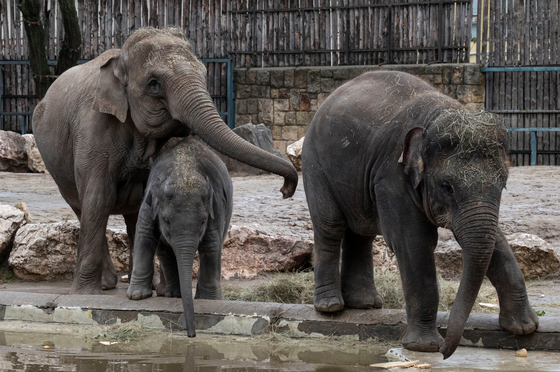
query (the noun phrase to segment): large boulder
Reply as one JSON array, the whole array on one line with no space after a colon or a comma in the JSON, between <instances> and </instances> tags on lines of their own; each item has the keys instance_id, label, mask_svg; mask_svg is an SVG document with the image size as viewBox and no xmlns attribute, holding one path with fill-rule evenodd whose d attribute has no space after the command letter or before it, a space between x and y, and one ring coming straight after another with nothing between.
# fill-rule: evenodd
<instances>
[{"instance_id":1,"label":"large boulder","mask_svg":"<svg viewBox=\"0 0 560 372\"><path fill-rule=\"evenodd\" d=\"M514 233L505 237L512 249L523 274L526 279L546 276L560 268L560 262L557 256L556 251L549 243L537 236L523 233ZM462 251L458 243L451 240L440 241L434 253L438 272L446 278L456 278L460 276L462 272L462 261L463 263Z\"/></svg>"},{"instance_id":2,"label":"large boulder","mask_svg":"<svg viewBox=\"0 0 560 372\"><path fill-rule=\"evenodd\" d=\"M9 258L9 263L16 276L23 279L53 281L71 279L75 268L77 255L76 250L79 234L79 221L69 221L67 222L43 224L29 224L19 229L15 237L12 251ZM129 248L128 238L124 230L107 229L107 237L111 256L117 272L128 272Z\"/></svg>"},{"instance_id":3,"label":"large boulder","mask_svg":"<svg viewBox=\"0 0 560 372\"><path fill-rule=\"evenodd\" d=\"M525 277L529 279L538 277L542 277L560 268L560 262L557 256L556 250L548 243L539 237L534 235L522 233L515 233L506 237L511 247Z\"/></svg>"},{"instance_id":4,"label":"large boulder","mask_svg":"<svg viewBox=\"0 0 560 372\"><path fill-rule=\"evenodd\" d=\"M31 172L38 173L46 173L46 168L41 155L38 148L33 134L26 134L22 136L25 141L25 151L27 155L28 163L28 167Z\"/></svg>"},{"instance_id":5,"label":"large boulder","mask_svg":"<svg viewBox=\"0 0 560 372\"><path fill-rule=\"evenodd\" d=\"M26 146L26 141L21 135L15 132L7 131L0 131L0 171L4 171L21 173L25 173L29 171L27 154L25 150Z\"/></svg>"},{"instance_id":6,"label":"large boulder","mask_svg":"<svg viewBox=\"0 0 560 372\"><path fill-rule=\"evenodd\" d=\"M71 279L76 265L76 250L79 234L79 224L76 220L62 223L30 224L19 229L15 237L12 251L9 258L9 264L17 277L24 279L50 281ZM292 271L311 266L312 242L282 237L275 237L261 234L253 229L241 226L231 226L226 238L222 252L222 277L228 279L233 277L246 278L254 277L263 272ZM129 252L128 238L124 230L107 229L107 237L110 253L117 272L128 272ZM199 265L197 255L193 267L193 277L197 278Z\"/></svg>"},{"instance_id":7,"label":"large boulder","mask_svg":"<svg viewBox=\"0 0 560 372\"><path fill-rule=\"evenodd\" d=\"M8 255L11 251L15 235L19 228L27 223L26 214L21 210L17 208L6 205L0 205L0 262L2 262Z\"/></svg>"},{"instance_id":8,"label":"large boulder","mask_svg":"<svg viewBox=\"0 0 560 372\"><path fill-rule=\"evenodd\" d=\"M250 123L234 128L233 130L237 135L254 145L266 151L279 157L281 157L281 153L277 150L274 149L273 145L272 132L263 124L255 125ZM229 172L236 175L257 175L265 173L265 171L250 166L228 157L218 152L216 152L225 164Z\"/></svg>"},{"instance_id":9,"label":"large boulder","mask_svg":"<svg viewBox=\"0 0 560 372\"><path fill-rule=\"evenodd\" d=\"M301 160L302 148L305 137L302 137L302 138L288 146L287 147L286 152L288 157L296 169L296 170L301 171L302 169L301 164Z\"/></svg>"},{"instance_id":10,"label":"large boulder","mask_svg":"<svg viewBox=\"0 0 560 372\"><path fill-rule=\"evenodd\" d=\"M313 246L312 242L283 237L276 237L264 235L249 227L232 225L229 230L222 251L222 277L226 279L233 278L252 278L263 272L293 271L311 266L311 258ZM193 270L193 276L197 278L198 268L198 259L196 259Z\"/></svg>"}]
</instances>

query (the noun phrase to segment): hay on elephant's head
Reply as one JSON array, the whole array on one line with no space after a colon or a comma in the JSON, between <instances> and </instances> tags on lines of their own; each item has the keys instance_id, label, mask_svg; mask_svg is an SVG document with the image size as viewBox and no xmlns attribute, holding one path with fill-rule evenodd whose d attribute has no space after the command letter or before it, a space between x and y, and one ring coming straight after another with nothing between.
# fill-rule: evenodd
<instances>
[{"instance_id":1,"label":"hay on elephant's head","mask_svg":"<svg viewBox=\"0 0 560 372\"><path fill-rule=\"evenodd\" d=\"M435 119L430 127L429 131L434 133L434 147L439 148L449 154L444 165L451 168L460 179L468 185L475 184L489 184L499 186L504 186L508 175L507 166L507 130L502 121L498 116L483 111L475 112L464 109L451 109L445 111Z\"/></svg>"}]
</instances>

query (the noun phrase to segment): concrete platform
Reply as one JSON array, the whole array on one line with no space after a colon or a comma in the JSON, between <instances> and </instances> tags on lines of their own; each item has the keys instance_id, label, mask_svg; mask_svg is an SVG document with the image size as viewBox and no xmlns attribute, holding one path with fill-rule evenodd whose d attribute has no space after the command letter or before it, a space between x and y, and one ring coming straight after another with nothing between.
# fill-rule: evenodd
<instances>
[{"instance_id":1,"label":"concrete platform","mask_svg":"<svg viewBox=\"0 0 560 372\"><path fill-rule=\"evenodd\" d=\"M197 332L204 333L252 336L272 332L281 332L287 336L297 338L319 338L335 336L350 340L378 339L382 341L399 341L406 325L406 315L404 310L347 310L334 314L322 314L315 311L313 305L292 305L284 304L226 301L194 300L196 317L195 322ZM20 287L21 291L14 292L2 287L0 291L0 320L66 324L105 325L136 320L142 322L145 327L154 328L181 329L184 325L182 305L180 299L154 297L139 301L127 300L122 287L109 292L114 295L95 295L85 296L60 294L61 288L54 285L52 293L39 293L38 289ZM560 316L541 316L538 331L528 336L513 335L501 330L498 324L498 315L488 314L472 314L469 319L460 345L495 348L541 350L560 350ZM441 334L445 335L448 313L438 313L438 324Z\"/></svg>"}]
</instances>

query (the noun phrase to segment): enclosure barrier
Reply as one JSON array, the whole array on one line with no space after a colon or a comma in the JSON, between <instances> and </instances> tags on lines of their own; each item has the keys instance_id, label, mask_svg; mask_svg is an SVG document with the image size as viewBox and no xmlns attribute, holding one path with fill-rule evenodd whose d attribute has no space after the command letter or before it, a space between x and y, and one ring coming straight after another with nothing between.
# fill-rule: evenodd
<instances>
[{"instance_id":1,"label":"enclosure barrier","mask_svg":"<svg viewBox=\"0 0 560 372\"><path fill-rule=\"evenodd\" d=\"M560 143L560 97L560 66L494 66L492 67L484 67L480 70L486 74L486 103L485 107L488 112L498 114L504 118L504 123L510 132L517 133L530 132L530 139L526 136L512 134L510 145L510 153L512 165L537 165L537 154L542 155L542 165L560 165ZM541 133L539 140L541 149L537 150L537 133ZM526 158L530 153L530 159Z\"/></svg>"},{"instance_id":2,"label":"enclosure barrier","mask_svg":"<svg viewBox=\"0 0 560 372\"><path fill-rule=\"evenodd\" d=\"M560 132L560 128L508 128L508 131L519 132L531 132L531 147L530 151L531 157L531 161L530 165L537 165L537 143L536 132ZM517 150L516 154L517 153L525 153L528 151L521 150ZM560 153L559 151L554 153Z\"/></svg>"},{"instance_id":3,"label":"enclosure barrier","mask_svg":"<svg viewBox=\"0 0 560 372\"><path fill-rule=\"evenodd\" d=\"M208 89L215 104L220 116L225 116L227 125L232 129L235 127L235 105L234 101L235 93L233 77L233 65L231 59L227 58L200 59L207 67L207 83ZM20 107L24 107L29 111L10 111L4 112L3 99L28 100L36 100L39 96L32 94L3 94L4 89L3 82L3 75L0 71L0 130L12 130L17 131L17 123L15 128L4 128L2 116L21 116L20 131L22 135L32 131L32 124L31 120L35 104L30 102L26 102ZM29 65L31 61L25 60L0 60L0 68L5 65ZM32 91L32 78L27 81L28 85L28 90ZM57 60L48 60L49 65L56 66ZM220 65L226 64L225 73L224 77ZM86 63L89 60L79 60L78 64Z\"/></svg>"}]
</instances>

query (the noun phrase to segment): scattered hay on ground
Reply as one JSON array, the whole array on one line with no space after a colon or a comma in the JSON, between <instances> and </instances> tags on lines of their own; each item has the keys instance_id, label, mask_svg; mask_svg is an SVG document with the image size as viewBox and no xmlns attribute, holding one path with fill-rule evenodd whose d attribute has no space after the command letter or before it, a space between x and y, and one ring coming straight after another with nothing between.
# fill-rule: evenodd
<instances>
[{"instance_id":1,"label":"scattered hay on ground","mask_svg":"<svg viewBox=\"0 0 560 372\"><path fill-rule=\"evenodd\" d=\"M313 272L297 272L295 273L280 273L268 282L252 288L244 288L229 284L223 285L223 296L225 300L239 301L262 302L272 302L298 304L313 304L314 283Z\"/></svg>"},{"instance_id":2,"label":"scattered hay on ground","mask_svg":"<svg viewBox=\"0 0 560 372\"><path fill-rule=\"evenodd\" d=\"M256 302L271 302L295 304L313 304L314 282L313 272L297 272L293 273L278 273L269 281L263 284L249 288L240 287L233 284L227 284L223 286L223 293L224 299L229 300ZM383 309L404 309L405 305L400 276L398 272L393 272L386 268L375 268L375 281L376 287L384 302ZM456 296L459 285L458 281L445 280L438 275L438 280L440 295L439 311L450 311ZM497 313L500 309L485 308L478 306L478 303L497 303L497 294L495 290L490 284L484 283L479 292L473 312L484 313Z\"/></svg>"},{"instance_id":3,"label":"scattered hay on ground","mask_svg":"<svg viewBox=\"0 0 560 372\"><path fill-rule=\"evenodd\" d=\"M113 325L104 326L103 330L91 338L97 339L101 339L121 341L125 341L127 342L139 338L151 330L146 328L141 322L135 321L129 321L131 322L113 324Z\"/></svg>"}]
</instances>

